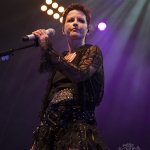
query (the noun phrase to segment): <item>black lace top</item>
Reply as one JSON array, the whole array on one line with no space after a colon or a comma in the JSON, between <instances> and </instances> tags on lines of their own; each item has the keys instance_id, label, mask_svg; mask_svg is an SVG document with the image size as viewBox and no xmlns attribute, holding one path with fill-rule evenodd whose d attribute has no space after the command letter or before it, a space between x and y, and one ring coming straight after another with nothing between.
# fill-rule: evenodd
<instances>
[{"instance_id":1,"label":"black lace top","mask_svg":"<svg viewBox=\"0 0 150 150\"><path fill-rule=\"evenodd\" d=\"M61 56L53 49L51 44L47 38L47 42L46 46L41 46L41 47L44 51L44 52L41 58L40 65L40 72L44 72L45 71L50 73L48 81L47 89L43 99L43 103L42 108L39 114L41 120L43 116L48 105L51 100L52 96L50 91L52 91L53 85L53 80L56 73L56 71L58 71L70 81L72 81L70 83L74 84L78 89L80 97L82 101L81 103L81 107L85 110L89 110L94 112L95 108L96 105L97 107L102 99L104 91L104 79L103 64L103 60L102 53L98 46L89 45L87 44L78 48L76 58L72 61L74 62L68 62L64 59L65 53Z\"/></svg>"}]
</instances>

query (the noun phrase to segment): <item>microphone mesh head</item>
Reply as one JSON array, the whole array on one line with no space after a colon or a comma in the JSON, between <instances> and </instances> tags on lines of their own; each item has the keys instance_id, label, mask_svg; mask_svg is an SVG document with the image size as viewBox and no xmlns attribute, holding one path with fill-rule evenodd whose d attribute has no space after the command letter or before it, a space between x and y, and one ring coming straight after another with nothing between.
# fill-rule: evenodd
<instances>
[{"instance_id":1,"label":"microphone mesh head","mask_svg":"<svg viewBox=\"0 0 150 150\"><path fill-rule=\"evenodd\" d=\"M50 28L46 30L47 34L50 36L54 36L55 34L55 30L51 28Z\"/></svg>"}]
</instances>

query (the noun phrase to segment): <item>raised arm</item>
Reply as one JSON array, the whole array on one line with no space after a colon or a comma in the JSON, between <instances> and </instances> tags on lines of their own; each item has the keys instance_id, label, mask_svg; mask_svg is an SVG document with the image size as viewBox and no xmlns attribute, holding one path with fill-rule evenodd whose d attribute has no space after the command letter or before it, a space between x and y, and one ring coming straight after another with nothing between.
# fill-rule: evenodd
<instances>
[{"instance_id":1,"label":"raised arm","mask_svg":"<svg viewBox=\"0 0 150 150\"><path fill-rule=\"evenodd\" d=\"M80 82L86 80L92 76L95 72L99 72L102 68L103 62L101 50L96 46L91 46L88 48L87 49L82 57L80 62L78 66L77 66L70 62L68 62L62 57L54 50L51 47L50 43L48 39L46 39L47 43L45 47L42 47L42 45L41 45L42 51L43 49L45 53L44 53L46 61L50 64L54 66L55 66L56 69L71 80L72 81L78 83L76 82Z\"/></svg>"}]
</instances>

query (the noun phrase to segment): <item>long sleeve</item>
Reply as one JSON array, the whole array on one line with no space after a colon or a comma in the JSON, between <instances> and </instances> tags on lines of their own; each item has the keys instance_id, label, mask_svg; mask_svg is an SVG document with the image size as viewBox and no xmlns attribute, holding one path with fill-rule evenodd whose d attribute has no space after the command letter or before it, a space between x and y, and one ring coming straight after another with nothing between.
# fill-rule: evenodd
<instances>
[{"instance_id":1,"label":"long sleeve","mask_svg":"<svg viewBox=\"0 0 150 150\"><path fill-rule=\"evenodd\" d=\"M91 77L95 72L99 72L102 68L102 54L99 48L100 47L95 46L91 46L89 47L88 47L81 59L81 60L78 66L77 66L70 62L68 62L55 51L55 50L47 48L45 53L46 57L46 58L49 63L50 64L54 65L57 70L67 77L72 81L77 83L83 81L84 81Z\"/></svg>"}]
</instances>

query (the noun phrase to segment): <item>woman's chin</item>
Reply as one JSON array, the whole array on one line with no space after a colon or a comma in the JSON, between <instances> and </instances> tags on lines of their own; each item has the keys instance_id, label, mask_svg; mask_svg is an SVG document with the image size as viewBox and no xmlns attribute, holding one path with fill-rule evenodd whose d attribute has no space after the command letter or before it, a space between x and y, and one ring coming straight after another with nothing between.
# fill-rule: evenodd
<instances>
[{"instance_id":1,"label":"woman's chin","mask_svg":"<svg viewBox=\"0 0 150 150\"><path fill-rule=\"evenodd\" d=\"M74 40L75 39L82 39L84 38L80 35L78 34L74 34L70 36L70 39Z\"/></svg>"}]
</instances>

